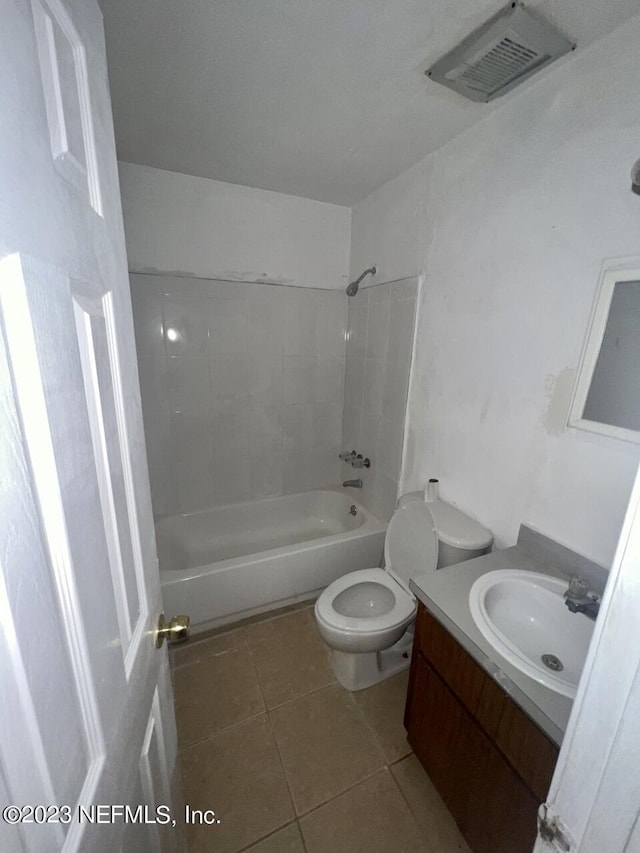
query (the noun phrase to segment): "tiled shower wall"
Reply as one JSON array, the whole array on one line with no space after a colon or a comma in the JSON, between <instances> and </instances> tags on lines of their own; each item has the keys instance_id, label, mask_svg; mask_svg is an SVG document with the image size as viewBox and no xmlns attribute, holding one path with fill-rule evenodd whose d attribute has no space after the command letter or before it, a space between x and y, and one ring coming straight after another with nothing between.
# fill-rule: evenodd
<instances>
[{"instance_id":1,"label":"tiled shower wall","mask_svg":"<svg viewBox=\"0 0 640 853\"><path fill-rule=\"evenodd\" d=\"M347 297L340 291L150 275L131 275L132 298L153 506L156 516L193 511L214 505L306 490L334 484L339 480L343 405Z\"/></svg>"},{"instance_id":2,"label":"tiled shower wall","mask_svg":"<svg viewBox=\"0 0 640 853\"><path fill-rule=\"evenodd\" d=\"M381 520L388 522L395 508L401 468L407 398L413 343L418 281L415 277L362 289L349 300L347 357L344 420L344 448L349 451L354 449L371 459L371 469L356 469L342 464L342 479L363 478L363 490L353 492Z\"/></svg>"}]
</instances>

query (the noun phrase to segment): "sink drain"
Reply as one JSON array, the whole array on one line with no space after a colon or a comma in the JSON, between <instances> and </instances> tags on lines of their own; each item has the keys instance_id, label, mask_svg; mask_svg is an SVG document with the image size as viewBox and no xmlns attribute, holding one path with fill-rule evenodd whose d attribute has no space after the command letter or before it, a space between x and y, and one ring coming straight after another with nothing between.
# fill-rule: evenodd
<instances>
[{"instance_id":1,"label":"sink drain","mask_svg":"<svg viewBox=\"0 0 640 853\"><path fill-rule=\"evenodd\" d=\"M559 658L554 655L550 654L544 654L541 659L545 666L550 669L556 672L562 671L564 668L562 663Z\"/></svg>"}]
</instances>

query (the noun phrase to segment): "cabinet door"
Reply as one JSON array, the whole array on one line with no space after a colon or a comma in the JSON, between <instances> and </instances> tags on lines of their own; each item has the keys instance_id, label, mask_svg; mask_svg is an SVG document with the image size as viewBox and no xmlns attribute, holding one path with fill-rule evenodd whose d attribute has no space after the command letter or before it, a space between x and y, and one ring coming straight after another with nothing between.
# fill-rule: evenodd
<instances>
[{"instance_id":1,"label":"cabinet door","mask_svg":"<svg viewBox=\"0 0 640 853\"><path fill-rule=\"evenodd\" d=\"M414 659L413 685L408 737L411 745L475 853L530 853L536 836L537 800L507 763L486 735L419 652Z\"/></svg>"}]
</instances>

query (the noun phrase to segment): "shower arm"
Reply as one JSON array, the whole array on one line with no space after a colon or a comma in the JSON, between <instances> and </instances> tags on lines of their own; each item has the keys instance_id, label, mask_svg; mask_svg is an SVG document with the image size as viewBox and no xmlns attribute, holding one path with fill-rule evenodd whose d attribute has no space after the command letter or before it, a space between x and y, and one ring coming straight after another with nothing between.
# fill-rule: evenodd
<instances>
[{"instance_id":1,"label":"shower arm","mask_svg":"<svg viewBox=\"0 0 640 853\"><path fill-rule=\"evenodd\" d=\"M358 278L348 284L346 290L347 296L354 296L358 291L360 283L367 275L375 275L377 271L376 266L372 266L364 271Z\"/></svg>"},{"instance_id":2,"label":"shower arm","mask_svg":"<svg viewBox=\"0 0 640 853\"><path fill-rule=\"evenodd\" d=\"M364 278L369 274L374 275L376 274L376 267L372 266L364 271L352 284L359 285Z\"/></svg>"}]
</instances>

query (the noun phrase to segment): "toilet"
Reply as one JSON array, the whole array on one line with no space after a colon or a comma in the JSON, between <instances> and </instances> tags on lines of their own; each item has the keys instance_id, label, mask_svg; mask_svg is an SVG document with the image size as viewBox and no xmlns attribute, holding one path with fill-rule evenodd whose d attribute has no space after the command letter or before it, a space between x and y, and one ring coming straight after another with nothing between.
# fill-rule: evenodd
<instances>
[{"instance_id":1,"label":"toilet","mask_svg":"<svg viewBox=\"0 0 640 853\"><path fill-rule=\"evenodd\" d=\"M413 639L413 624L417 609L417 600L409 588L409 580L415 575L472 559L486 553L494 539L489 531L449 504L439 500L426 504L421 492L402 497L387 529L384 550L385 568L372 568L352 572L331 583L321 594L315 603L315 618L320 635L330 650L331 664L339 684L351 691L364 689L404 669L409 666Z\"/></svg>"}]
</instances>

